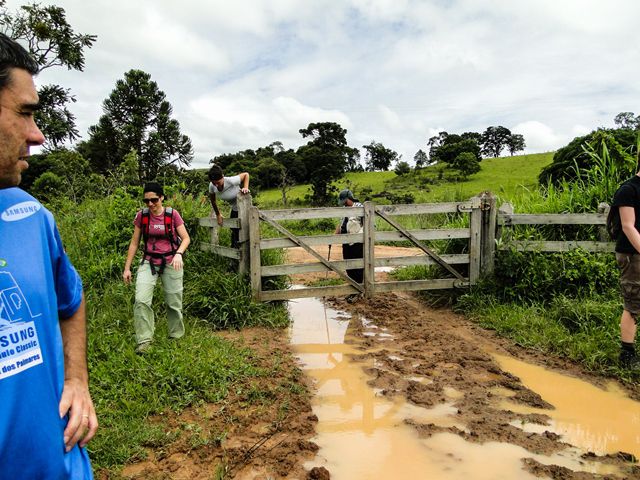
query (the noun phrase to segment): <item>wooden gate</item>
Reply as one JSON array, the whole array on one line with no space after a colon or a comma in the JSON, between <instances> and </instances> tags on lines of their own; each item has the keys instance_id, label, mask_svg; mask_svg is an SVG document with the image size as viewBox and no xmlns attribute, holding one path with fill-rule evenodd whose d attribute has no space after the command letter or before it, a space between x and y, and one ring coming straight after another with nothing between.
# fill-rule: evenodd
<instances>
[{"instance_id":1,"label":"wooden gate","mask_svg":"<svg viewBox=\"0 0 640 480\"><path fill-rule=\"evenodd\" d=\"M495 200L489 196L478 196L465 202L401 205L377 205L367 201L363 207L352 207L310 208L287 210L261 210L253 206L248 208L248 256L250 277L255 299L262 301L281 300L295 298L325 296L336 296L360 293L368 297L381 292L456 288L467 287L476 283L482 267L488 270L492 268L494 237L483 233L483 223L495 221L495 208L487 208L487 204ZM359 216L364 218L363 233L353 234L300 236L293 233L279 222L290 220L319 219L341 219L347 212L349 216ZM306 287L283 290L262 290L263 278L323 271L333 271L346 282L341 285L317 287ZM410 265L439 265L447 277L425 280L376 282L375 267L398 267ZM469 215L468 226L458 228L409 230L401 226L398 217L412 215L461 214ZM261 252L269 249L301 247L317 261L310 263L265 266L261 264ZM322 245L341 245L347 243L364 243L363 259L333 260L326 259L312 247ZM409 242L422 251L423 255L395 257L377 257L375 247L378 242L400 242ZM441 255L428 246L427 241L464 239L462 252ZM347 276L346 269L364 268L364 282L360 285ZM261 238L261 224L267 224L281 235L275 238ZM381 224L391 225L392 231L376 230L376 219ZM486 212L494 212L493 220L482 213Z\"/></svg>"}]
</instances>

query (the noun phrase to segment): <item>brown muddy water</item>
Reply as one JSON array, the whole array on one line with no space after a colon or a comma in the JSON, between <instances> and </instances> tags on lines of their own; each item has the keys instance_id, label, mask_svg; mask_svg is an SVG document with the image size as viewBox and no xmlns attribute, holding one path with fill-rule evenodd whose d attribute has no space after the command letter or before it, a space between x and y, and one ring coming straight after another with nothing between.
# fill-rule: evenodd
<instances>
[{"instance_id":1,"label":"brown muddy water","mask_svg":"<svg viewBox=\"0 0 640 480\"><path fill-rule=\"evenodd\" d=\"M545 465L559 465L573 470L605 475L618 473L615 467L586 461L579 456L587 450L605 453L623 450L640 456L639 404L626 399L621 392L588 390L584 382L547 371L504 356L495 356L503 369L521 377L526 385L556 407L555 411L543 411L553 418L553 425L544 428L565 436L567 442L580 448L570 448L550 456L534 454L518 446L499 442L471 443L452 433L439 433L422 440L412 427L404 423L407 419L448 427L466 428L456 422L454 400L464 394L452 388L445 390L448 401L431 409L422 408L406 402L402 398L388 399L367 384L366 368L376 366L373 359L356 362L349 355L365 353L358 346L358 339L348 335L349 321L362 321L366 335L376 337L387 350L393 343L393 338L389 333L365 320L354 319L325 305L320 298L308 298L288 302L292 323L290 330L291 342L302 367L315 385L315 395L312 401L313 412L318 416L317 435L313 440L320 448L317 457L304 466L309 469L315 466L325 466L334 480L407 478L416 479L533 479L538 478L522 469L522 458L532 458ZM620 411L620 421L597 422L597 411ZM515 410L523 407L510 404L505 393L504 408ZM534 430L537 426L520 423L519 428Z\"/></svg>"}]
</instances>

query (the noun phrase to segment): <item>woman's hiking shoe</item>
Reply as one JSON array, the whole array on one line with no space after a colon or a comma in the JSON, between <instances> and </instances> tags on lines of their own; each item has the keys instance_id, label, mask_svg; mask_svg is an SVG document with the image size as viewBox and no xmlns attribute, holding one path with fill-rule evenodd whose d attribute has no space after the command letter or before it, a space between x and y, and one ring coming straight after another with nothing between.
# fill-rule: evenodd
<instances>
[{"instance_id":1,"label":"woman's hiking shoe","mask_svg":"<svg viewBox=\"0 0 640 480\"><path fill-rule=\"evenodd\" d=\"M138 344L135 350L136 353L139 354L143 354L149 350L151 346L151 342L144 342L139 344Z\"/></svg>"},{"instance_id":2,"label":"woman's hiking shoe","mask_svg":"<svg viewBox=\"0 0 640 480\"><path fill-rule=\"evenodd\" d=\"M620 366L623 368L633 370L640 370L640 357L637 356L637 354L623 350L620 354L619 359Z\"/></svg>"}]
</instances>

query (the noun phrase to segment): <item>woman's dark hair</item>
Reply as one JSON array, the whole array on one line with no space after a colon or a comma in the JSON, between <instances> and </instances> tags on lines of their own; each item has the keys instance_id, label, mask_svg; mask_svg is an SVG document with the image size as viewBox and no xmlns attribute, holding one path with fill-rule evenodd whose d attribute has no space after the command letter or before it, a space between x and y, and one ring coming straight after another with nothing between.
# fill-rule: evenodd
<instances>
[{"instance_id":1,"label":"woman's dark hair","mask_svg":"<svg viewBox=\"0 0 640 480\"><path fill-rule=\"evenodd\" d=\"M213 165L208 172L208 177L211 182L219 180L224 177L221 167L217 165Z\"/></svg>"},{"instance_id":2,"label":"woman's dark hair","mask_svg":"<svg viewBox=\"0 0 640 480\"><path fill-rule=\"evenodd\" d=\"M27 51L19 44L0 32L0 90L6 87L10 80L11 69L18 68L25 70L32 75L36 75L39 71L39 65Z\"/></svg>"},{"instance_id":3,"label":"woman's dark hair","mask_svg":"<svg viewBox=\"0 0 640 480\"><path fill-rule=\"evenodd\" d=\"M152 192L158 194L158 196L164 196L163 188L159 183L153 182L149 182L144 185L143 193Z\"/></svg>"}]
</instances>

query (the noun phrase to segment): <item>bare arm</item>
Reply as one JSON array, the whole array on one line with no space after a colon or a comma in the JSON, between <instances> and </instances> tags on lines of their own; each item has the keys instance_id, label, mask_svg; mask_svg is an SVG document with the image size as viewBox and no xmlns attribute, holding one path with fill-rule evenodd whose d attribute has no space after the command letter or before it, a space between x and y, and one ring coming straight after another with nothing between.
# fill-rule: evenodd
<instances>
[{"instance_id":1,"label":"bare arm","mask_svg":"<svg viewBox=\"0 0 640 480\"><path fill-rule=\"evenodd\" d=\"M640 252L640 233L635 227L635 211L633 207L625 206L620 206L619 210L623 232L636 251Z\"/></svg>"},{"instance_id":2,"label":"bare arm","mask_svg":"<svg viewBox=\"0 0 640 480\"><path fill-rule=\"evenodd\" d=\"M241 193L245 194L249 192L249 173L247 172L243 172L239 174L239 176L241 181L240 188Z\"/></svg>"},{"instance_id":3,"label":"bare arm","mask_svg":"<svg viewBox=\"0 0 640 480\"><path fill-rule=\"evenodd\" d=\"M186 250L190 244L190 237L184 225L184 224L176 228L177 233L181 240L181 243L175 254L171 264L176 270L181 270L183 267L183 255Z\"/></svg>"},{"instance_id":4,"label":"bare arm","mask_svg":"<svg viewBox=\"0 0 640 480\"><path fill-rule=\"evenodd\" d=\"M215 193L209 193L209 197L211 205L217 219L217 222L221 227L223 218L218 207L216 199Z\"/></svg>"},{"instance_id":5,"label":"bare arm","mask_svg":"<svg viewBox=\"0 0 640 480\"><path fill-rule=\"evenodd\" d=\"M137 252L142 234L140 227L134 225L134 232L131 239L128 250L127 257L125 263L123 275L123 279L125 283L130 284L132 276L130 268L136 253Z\"/></svg>"},{"instance_id":6,"label":"bare arm","mask_svg":"<svg viewBox=\"0 0 640 480\"><path fill-rule=\"evenodd\" d=\"M84 447L94 436L98 427L98 422L94 406L89 392L86 350L87 339L86 334L86 315L84 295L78 309L70 318L60 319L60 326L63 344L65 377L63 390L59 406L59 413L61 418L68 414L69 418L64 433L64 442L68 452L79 442L80 447Z\"/></svg>"}]
</instances>

